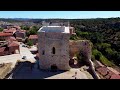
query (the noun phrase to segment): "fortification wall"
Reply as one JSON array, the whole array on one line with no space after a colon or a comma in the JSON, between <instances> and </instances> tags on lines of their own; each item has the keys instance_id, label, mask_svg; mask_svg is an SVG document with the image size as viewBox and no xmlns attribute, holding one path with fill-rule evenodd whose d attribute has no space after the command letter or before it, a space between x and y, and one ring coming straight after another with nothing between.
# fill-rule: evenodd
<instances>
[{"instance_id":1,"label":"fortification wall","mask_svg":"<svg viewBox=\"0 0 120 90\"><path fill-rule=\"evenodd\" d=\"M75 57L73 56L81 51L82 51L87 58L87 60L86 60L87 62L90 58L91 61L91 45L89 41L87 40L80 40L74 41L76 40L70 40L69 43L69 50L70 58Z\"/></svg>"}]
</instances>

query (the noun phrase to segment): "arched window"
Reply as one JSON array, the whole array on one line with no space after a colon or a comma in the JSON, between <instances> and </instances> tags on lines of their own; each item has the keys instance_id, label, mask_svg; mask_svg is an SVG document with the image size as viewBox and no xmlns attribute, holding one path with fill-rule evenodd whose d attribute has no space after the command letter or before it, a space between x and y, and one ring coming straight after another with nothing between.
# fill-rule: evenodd
<instances>
[{"instance_id":1,"label":"arched window","mask_svg":"<svg viewBox=\"0 0 120 90\"><path fill-rule=\"evenodd\" d=\"M55 54L55 47L52 48L52 53Z\"/></svg>"},{"instance_id":2,"label":"arched window","mask_svg":"<svg viewBox=\"0 0 120 90\"><path fill-rule=\"evenodd\" d=\"M42 55L46 54L45 53L44 49L42 52Z\"/></svg>"}]
</instances>

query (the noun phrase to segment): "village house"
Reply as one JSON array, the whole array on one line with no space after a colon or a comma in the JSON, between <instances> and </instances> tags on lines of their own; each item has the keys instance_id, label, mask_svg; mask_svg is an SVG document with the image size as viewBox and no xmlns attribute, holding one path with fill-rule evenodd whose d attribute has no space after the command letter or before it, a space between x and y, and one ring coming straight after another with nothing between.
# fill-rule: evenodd
<instances>
[{"instance_id":1,"label":"village house","mask_svg":"<svg viewBox=\"0 0 120 90\"><path fill-rule=\"evenodd\" d=\"M8 44L9 50L10 55L11 54L14 54L21 51L19 51L19 46L18 42L14 41Z\"/></svg>"},{"instance_id":2,"label":"village house","mask_svg":"<svg viewBox=\"0 0 120 90\"><path fill-rule=\"evenodd\" d=\"M14 25L7 25L6 28L7 29L13 28Z\"/></svg>"},{"instance_id":3,"label":"village house","mask_svg":"<svg viewBox=\"0 0 120 90\"><path fill-rule=\"evenodd\" d=\"M5 54L5 48L7 47L0 47L0 56L6 55Z\"/></svg>"},{"instance_id":4,"label":"village house","mask_svg":"<svg viewBox=\"0 0 120 90\"><path fill-rule=\"evenodd\" d=\"M4 41L12 36L14 35L12 33L8 33L0 32L0 41Z\"/></svg>"},{"instance_id":5,"label":"village house","mask_svg":"<svg viewBox=\"0 0 120 90\"><path fill-rule=\"evenodd\" d=\"M18 29L15 34L17 40L20 41L24 41L26 37L26 30L24 30Z\"/></svg>"},{"instance_id":6,"label":"village house","mask_svg":"<svg viewBox=\"0 0 120 90\"><path fill-rule=\"evenodd\" d=\"M20 29L22 28L19 26L15 26L17 25L13 26L13 28Z\"/></svg>"},{"instance_id":7,"label":"village house","mask_svg":"<svg viewBox=\"0 0 120 90\"><path fill-rule=\"evenodd\" d=\"M76 35L74 27L69 27L70 33L70 35Z\"/></svg>"},{"instance_id":8,"label":"village house","mask_svg":"<svg viewBox=\"0 0 120 90\"><path fill-rule=\"evenodd\" d=\"M2 43L4 44L0 46L0 56L8 55L13 54L19 53L19 45L17 41L11 41L13 42L8 42Z\"/></svg>"},{"instance_id":9,"label":"village house","mask_svg":"<svg viewBox=\"0 0 120 90\"><path fill-rule=\"evenodd\" d=\"M16 41L17 41L15 37L12 36L8 38L5 40L9 42Z\"/></svg>"},{"instance_id":10,"label":"village house","mask_svg":"<svg viewBox=\"0 0 120 90\"><path fill-rule=\"evenodd\" d=\"M10 33L15 34L16 30L16 28L12 28L8 29L4 29L3 32L6 33Z\"/></svg>"},{"instance_id":11,"label":"village house","mask_svg":"<svg viewBox=\"0 0 120 90\"><path fill-rule=\"evenodd\" d=\"M28 39L29 40L30 40L35 46L37 42L38 44L38 36L36 35L30 35Z\"/></svg>"}]
</instances>

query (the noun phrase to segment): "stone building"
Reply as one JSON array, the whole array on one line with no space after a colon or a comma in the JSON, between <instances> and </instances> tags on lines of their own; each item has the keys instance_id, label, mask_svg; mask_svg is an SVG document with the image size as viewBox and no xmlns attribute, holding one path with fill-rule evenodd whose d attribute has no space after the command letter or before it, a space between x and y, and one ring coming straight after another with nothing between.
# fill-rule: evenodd
<instances>
[{"instance_id":1,"label":"stone building","mask_svg":"<svg viewBox=\"0 0 120 90\"><path fill-rule=\"evenodd\" d=\"M12 33L8 33L0 32L0 41L4 41L12 36L14 35Z\"/></svg>"},{"instance_id":2,"label":"stone building","mask_svg":"<svg viewBox=\"0 0 120 90\"><path fill-rule=\"evenodd\" d=\"M44 26L40 28L38 32L38 44L39 60L40 60L39 64L41 69L50 69L54 66L58 68L59 69L64 70L68 70L70 69L69 62L69 39L70 35L69 31L69 27L61 26Z\"/></svg>"},{"instance_id":3,"label":"stone building","mask_svg":"<svg viewBox=\"0 0 120 90\"><path fill-rule=\"evenodd\" d=\"M38 50L39 54L38 52L39 60L40 60L39 65L41 69L51 69L53 65L54 66L61 70L69 70L73 65L71 66L71 59L73 64L74 64L75 59L74 61L73 59L76 55L77 54L80 52L82 52L84 55L86 60L85 60L87 64L90 64L91 60L91 53L92 55L91 50L92 46L89 40L69 40L70 36L71 35L75 33L74 31L73 33L74 29L74 28L63 26L43 26L43 27L39 29L38 34Z\"/></svg>"},{"instance_id":4,"label":"stone building","mask_svg":"<svg viewBox=\"0 0 120 90\"><path fill-rule=\"evenodd\" d=\"M26 30L24 30L18 29L15 34L15 36L18 42L19 41L20 42L25 41L26 35Z\"/></svg>"}]
</instances>

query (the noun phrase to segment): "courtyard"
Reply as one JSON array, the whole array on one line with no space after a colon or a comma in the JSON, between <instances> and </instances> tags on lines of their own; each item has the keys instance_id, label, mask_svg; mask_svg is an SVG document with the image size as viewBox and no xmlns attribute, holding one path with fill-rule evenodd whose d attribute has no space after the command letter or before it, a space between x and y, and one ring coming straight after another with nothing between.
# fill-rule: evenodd
<instances>
[{"instance_id":1,"label":"courtyard","mask_svg":"<svg viewBox=\"0 0 120 90\"><path fill-rule=\"evenodd\" d=\"M38 69L37 64L36 62L31 70L31 67L24 64L20 67L22 68L20 68L16 71L12 72L12 73L9 78L14 79L93 79L92 75L90 75L87 71L87 73L84 71L77 68L73 68L68 71L65 71L59 70L55 72L49 71L51 70L46 70ZM77 73L75 76L76 71Z\"/></svg>"}]
</instances>

